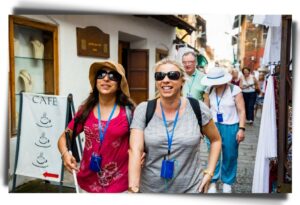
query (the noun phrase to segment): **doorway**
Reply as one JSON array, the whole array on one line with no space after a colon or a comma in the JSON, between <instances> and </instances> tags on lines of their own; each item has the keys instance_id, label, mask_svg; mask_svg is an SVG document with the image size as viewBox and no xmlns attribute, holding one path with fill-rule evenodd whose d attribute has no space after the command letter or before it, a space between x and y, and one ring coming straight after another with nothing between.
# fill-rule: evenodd
<instances>
[{"instance_id":1,"label":"doorway","mask_svg":"<svg viewBox=\"0 0 300 205\"><path fill-rule=\"evenodd\" d=\"M119 32L118 56L118 63L122 64L125 70L130 92L131 97L137 104L143 101L148 100L149 84L149 53L148 49L139 49L137 45L140 45L145 39L132 35L123 32ZM133 50L132 47L136 47Z\"/></svg>"}]
</instances>

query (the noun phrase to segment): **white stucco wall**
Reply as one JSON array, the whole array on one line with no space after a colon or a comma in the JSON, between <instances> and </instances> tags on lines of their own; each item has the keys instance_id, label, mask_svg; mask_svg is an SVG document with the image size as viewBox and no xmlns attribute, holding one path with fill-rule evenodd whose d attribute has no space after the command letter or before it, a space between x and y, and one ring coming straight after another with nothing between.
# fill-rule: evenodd
<instances>
[{"instance_id":1,"label":"white stucco wall","mask_svg":"<svg viewBox=\"0 0 300 205\"><path fill-rule=\"evenodd\" d=\"M151 18L140 18L130 15L54 15L50 16L30 15L25 16L54 24L58 22L59 34L59 85L60 95L66 95L73 92L75 107L77 108L83 100L87 97L90 90L88 76L89 66L95 61L107 60L103 58L79 57L77 56L76 33L76 27L96 26L106 33L110 35L110 57L108 60L118 61L118 49L119 33L120 31L126 33L145 39L144 41L131 42L131 48L140 49L149 49L149 96L150 98L154 97L155 91L153 75L153 67L155 64L155 54L156 48L164 49L168 48L171 54L172 42L175 37L175 28Z\"/></svg>"}]
</instances>

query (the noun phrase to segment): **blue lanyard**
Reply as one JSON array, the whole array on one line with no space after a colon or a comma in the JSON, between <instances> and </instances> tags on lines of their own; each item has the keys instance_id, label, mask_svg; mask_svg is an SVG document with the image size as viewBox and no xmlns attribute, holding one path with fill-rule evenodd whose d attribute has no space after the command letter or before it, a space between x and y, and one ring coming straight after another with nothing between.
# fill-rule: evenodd
<instances>
[{"instance_id":1,"label":"blue lanyard","mask_svg":"<svg viewBox=\"0 0 300 205\"><path fill-rule=\"evenodd\" d=\"M181 100L180 100L178 108L176 112L176 115L174 121L172 132L171 135L168 131L167 126L167 122L161 102L160 103L162 114L163 119L166 130L167 137L168 141L168 155L169 155L171 150L172 142L173 137L175 128L178 120L179 112L181 104Z\"/></svg>"},{"instance_id":2,"label":"blue lanyard","mask_svg":"<svg viewBox=\"0 0 300 205\"><path fill-rule=\"evenodd\" d=\"M227 87L227 84L224 89L220 98L220 100L218 100L217 90L215 90L216 96L217 105L218 111L219 113L219 106L222 98L224 94Z\"/></svg>"},{"instance_id":3,"label":"blue lanyard","mask_svg":"<svg viewBox=\"0 0 300 205\"><path fill-rule=\"evenodd\" d=\"M104 129L104 131L102 131L101 121L100 106L98 102L98 121L99 133L100 141L101 145L102 145L104 138L106 132L112 117L117 106L117 103L115 103L115 104L112 111L111 112L110 116L109 116L108 120Z\"/></svg>"}]
</instances>

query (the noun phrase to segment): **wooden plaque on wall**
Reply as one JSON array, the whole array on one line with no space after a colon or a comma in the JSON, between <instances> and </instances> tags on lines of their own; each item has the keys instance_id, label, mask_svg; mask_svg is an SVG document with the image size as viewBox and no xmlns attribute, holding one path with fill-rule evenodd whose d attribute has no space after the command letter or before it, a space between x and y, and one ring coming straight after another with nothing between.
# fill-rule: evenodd
<instances>
[{"instance_id":1,"label":"wooden plaque on wall","mask_svg":"<svg viewBox=\"0 0 300 205\"><path fill-rule=\"evenodd\" d=\"M109 34L107 34L103 32L98 28L94 26L89 26L85 28L76 28L77 38L77 55L80 56L86 56L97 57L108 58L110 57L109 42Z\"/></svg>"}]
</instances>

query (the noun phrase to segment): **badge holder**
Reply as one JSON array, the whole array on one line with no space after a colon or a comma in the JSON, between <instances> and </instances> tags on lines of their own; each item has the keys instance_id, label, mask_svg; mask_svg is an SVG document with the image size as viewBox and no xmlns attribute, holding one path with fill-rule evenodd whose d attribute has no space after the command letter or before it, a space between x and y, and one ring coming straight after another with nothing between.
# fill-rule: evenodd
<instances>
[{"instance_id":1,"label":"badge holder","mask_svg":"<svg viewBox=\"0 0 300 205\"><path fill-rule=\"evenodd\" d=\"M102 157L95 153L93 153L91 157L90 163L89 167L91 171L96 172L100 172L101 168Z\"/></svg>"},{"instance_id":2,"label":"badge holder","mask_svg":"<svg viewBox=\"0 0 300 205\"><path fill-rule=\"evenodd\" d=\"M172 179L174 175L174 164L175 160L165 159L165 156L162 162L161 172L160 176L165 179Z\"/></svg>"},{"instance_id":3,"label":"badge holder","mask_svg":"<svg viewBox=\"0 0 300 205\"><path fill-rule=\"evenodd\" d=\"M221 113L217 113L217 122L221 123L222 121L223 123L223 114Z\"/></svg>"}]
</instances>

